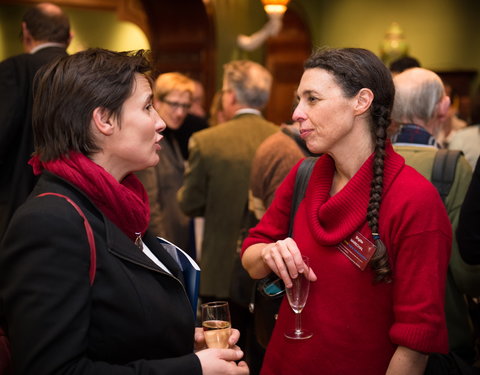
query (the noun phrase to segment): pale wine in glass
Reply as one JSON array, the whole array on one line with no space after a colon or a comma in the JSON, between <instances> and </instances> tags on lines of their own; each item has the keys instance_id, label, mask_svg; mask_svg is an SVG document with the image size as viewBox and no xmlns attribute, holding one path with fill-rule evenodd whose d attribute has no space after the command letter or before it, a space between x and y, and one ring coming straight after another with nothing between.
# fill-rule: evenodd
<instances>
[{"instance_id":1,"label":"pale wine in glass","mask_svg":"<svg viewBox=\"0 0 480 375\"><path fill-rule=\"evenodd\" d=\"M206 303L201 305L201 311L202 325L206 343L209 348L229 348L228 340L231 334L231 323L228 302L224 301L216 301L214 302Z\"/></svg>"}]
</instances>

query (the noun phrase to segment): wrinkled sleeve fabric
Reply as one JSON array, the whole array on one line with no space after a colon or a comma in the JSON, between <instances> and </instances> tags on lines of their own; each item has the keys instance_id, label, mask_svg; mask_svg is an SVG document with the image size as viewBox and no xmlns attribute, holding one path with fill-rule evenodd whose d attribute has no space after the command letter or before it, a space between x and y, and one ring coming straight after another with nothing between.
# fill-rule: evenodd
<instances>
[{"instance_id":1,"label":"wrinkled sleeve fabric","mask_svg":"<svg viewBox=\"0 0 480 375\"><path fill-rule=\"evenodd\" d=\"M386 221L380 223L380 227L388 228L388 233L384 234L387 241L386 245L390 255L393 269L393 304L394 322L390 330L390 338L393 343L426 353L435 352L448 353L448 339L444 308L446 279L452 244L452 234L451 225L445 207L434 187L426 181L417 180L415 192L408 193L408 198L404 200L397 199L401 189L396 190L385 203L389 206L390 212L384 214Z\"/></svg>"},{"instance_id":2,"label":"wrinkled sleeve fabric","mask_svg":"<svg viewBox=\"0 0 480 375\"><path fill-rule=\"evenodd\" d=\"M445 288L448 260L450 252L451 237L441 234L429 231L403 238L400 245L401 249L397 257L394 272L394 292L393 296L395 321L390 330L390 338L393 343L422 352L437 352L444 353L448 352L448 339L444 311Z\"/></svg>"}]
</instances>

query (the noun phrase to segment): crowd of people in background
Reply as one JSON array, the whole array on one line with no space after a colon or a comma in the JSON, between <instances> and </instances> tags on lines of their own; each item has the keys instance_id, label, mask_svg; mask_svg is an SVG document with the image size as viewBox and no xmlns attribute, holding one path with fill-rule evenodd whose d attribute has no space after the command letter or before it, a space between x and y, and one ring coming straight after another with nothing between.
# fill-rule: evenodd
<instances>
[{"instance_id":1,"label":"crowd of people in background","mask_svg":"<svg viewBox=\"0 0 480 375\"><path fill-rule=\"evenodd\" d=\"M454 88L409 55L386 66L373 52L359 48L321 48L308 58L293 99L292 118L276 125L262 115L270 97L273 75L259 63L241 59L224 64L221 88L209 99L201 82L184 72L166 72L153 78L148 53L89 49L69 56L66 51L72 37L68 18L56 4L40 3L26 11L20 27L25 53L0 62L0 327L8 338L13 374L248 374L275 375L316 374L479 374L480 346L480 168L480 90L472 98L469 119L459 115L459 97ZM256 280L275 273L289 289L308 266L309 298L301 316L315 334L307 340L289 340L283 334L296 318L285 296L267 349L256 341L254 321L249 307ZM207 349L203 332L186 295L184 277L169 248L158 242L160 236L188 252L201 266L199 298L202 303L221 300L229 302L232 324L228 349ZM296 177L303 159L316 157L306 191L293 220L290 215ZM340 251L341 246L359 243L360 265Z\"/></svg>"}]
</instances>

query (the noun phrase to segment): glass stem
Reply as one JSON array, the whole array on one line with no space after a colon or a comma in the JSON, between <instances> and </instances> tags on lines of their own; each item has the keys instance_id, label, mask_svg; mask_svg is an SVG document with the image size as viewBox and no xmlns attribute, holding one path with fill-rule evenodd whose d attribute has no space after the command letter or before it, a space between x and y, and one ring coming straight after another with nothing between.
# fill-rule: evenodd
<instances>
[{"instance_id":1,"label":"glass stem","mask_svg":"<svg viewBox=\"0 0 480 375\"><path fill-rule=\"evenodd\" d=\"M300 312L295 314L295 329L296 333L300 333L302 331L301 324L301 314Z\"/></svg>"}]
</instances>

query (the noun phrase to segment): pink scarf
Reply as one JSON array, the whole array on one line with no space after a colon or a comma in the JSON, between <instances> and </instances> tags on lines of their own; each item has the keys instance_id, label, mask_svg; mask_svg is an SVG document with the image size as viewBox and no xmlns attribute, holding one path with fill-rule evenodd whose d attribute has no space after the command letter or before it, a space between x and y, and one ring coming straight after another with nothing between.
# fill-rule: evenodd
<instances>
[{"instance_id":1,"label":"pink scarf","mask_svg":"<svg viewBox=\"0 0 480 375\"><path fill-rule=\"evenodd\" d=\"M129 174L120 183L103 168L81 153L71 152L68 158L63 156L59 159L43 163L37 156L32 157L29 163L33 168L34 175L39 175L44 169L63 178L82 190L112 222L116 224L126 235L134 241L137 237L135 233L140 233L144 234L148 227L150 216L148 197L142 184L135 175Z\"/></svg>"}]
</instances>

